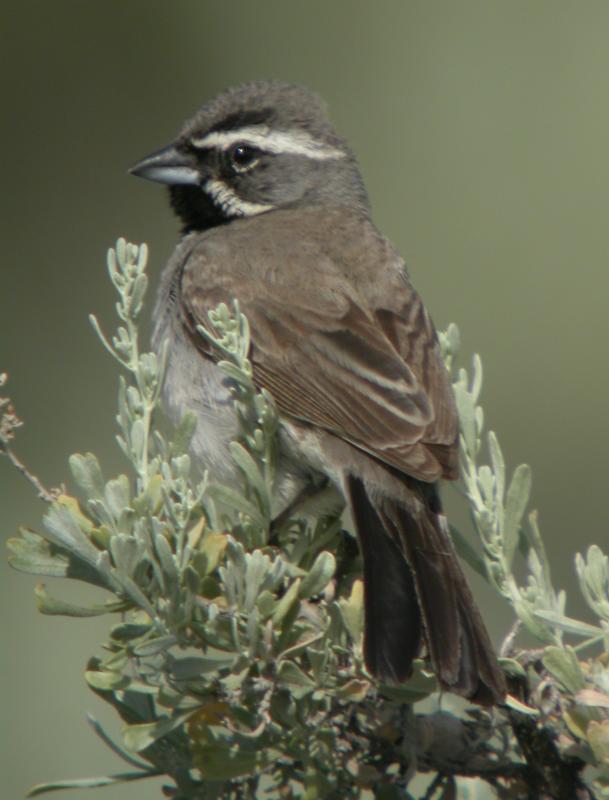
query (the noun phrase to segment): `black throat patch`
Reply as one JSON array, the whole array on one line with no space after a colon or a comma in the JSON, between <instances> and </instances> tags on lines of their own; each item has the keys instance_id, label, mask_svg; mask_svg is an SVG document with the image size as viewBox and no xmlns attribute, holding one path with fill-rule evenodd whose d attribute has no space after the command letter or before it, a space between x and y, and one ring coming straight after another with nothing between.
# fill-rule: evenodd
<instances>
[{"instance_id":1,"label":"black throat patch","mask_svg":"<svg viewBox=\"0 0 609 800\"><path fill-rule=\"evenodd\" d=\"M170 201L173 209L184 225L181 231L185 234L196 230L203 231L230 221L200 186L184 185L169 186Z\"/></svg>"}]
</instances>

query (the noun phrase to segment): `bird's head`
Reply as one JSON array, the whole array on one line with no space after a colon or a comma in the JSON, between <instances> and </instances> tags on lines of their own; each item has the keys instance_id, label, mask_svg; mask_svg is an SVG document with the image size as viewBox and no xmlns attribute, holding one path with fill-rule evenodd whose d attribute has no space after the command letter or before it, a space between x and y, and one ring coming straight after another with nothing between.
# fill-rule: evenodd
<instances>
[{"instance_id":1,"label":"bird's head","mask_svg":"<svg viewBox=\"0 0 609 800\"><path fill-rule=\"evenodd\" d=\"M301 87L277 82L258 81L227 90L206 104L183 127L177 138L171 144L141 160L129 171L134 175L169 185L172 204L187 230L204 229L238 218L253 216L281 208L326 207L346 206L364 211L368 208L367 196L355 158L342 138L338 136L328 118L325 105L315 94Z\"/></svg>"}]
</instances>

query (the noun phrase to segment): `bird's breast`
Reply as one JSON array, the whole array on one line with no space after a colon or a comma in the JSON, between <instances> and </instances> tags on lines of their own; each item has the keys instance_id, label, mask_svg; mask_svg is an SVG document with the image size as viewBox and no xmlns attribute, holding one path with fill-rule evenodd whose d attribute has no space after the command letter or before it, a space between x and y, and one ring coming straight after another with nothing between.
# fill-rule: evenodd
<instances>
[{"instance_id":1,"label":"bird's breast","mask_svg":"<svg viewBox=\"0 0 609 800\"><path fill-rule=\"evenodd\" d=\"M177 316L178 306L168 297L164 305L159 301L152 341L157 354L167 345L167 358L162 395L163 406L173 423L177 424L188 410L196 413L197 423L190 447L191 454L200 465L210 470L215 480L223 482L232 481L234 477L234 464L227 445L238 436L238 423L231 394L224 374L215 363L200 353L188 338Z\"/></svg>"}]
</instances>

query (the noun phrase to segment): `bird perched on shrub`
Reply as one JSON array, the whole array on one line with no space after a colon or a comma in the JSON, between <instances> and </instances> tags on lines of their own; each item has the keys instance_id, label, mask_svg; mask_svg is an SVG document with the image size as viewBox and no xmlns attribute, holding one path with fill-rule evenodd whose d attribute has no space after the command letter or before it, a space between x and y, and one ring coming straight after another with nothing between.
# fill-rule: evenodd
<instances>
[{"instance_id":1,"label":"bird perched on shrub","mask_svg":"<svg viewBox=\"0 0 609 800\"><path fill-rule=\"evenodd\" d=\"M352 514L363 559L365 610L364 658L370 674L386 682L404 682L425 645L441 687L487 705L502 701L506 686L491 643L456 556L438 498L438 480L458 476L458 421L449 378L441 359L435 328L395 249L373 224L368 199L356 159L329 121L324 104L307 89L282 83L259 81L230 89L203 106L185 125L172 143L139 162L130 172L169 185L171 203L183 225L183 235L163 273L155 317L154 344L158 348L168 340L168 364L164 389L166 407L177 416L194 409L198 419L192 450L220 479L229 479L234 468L227 445L238 433L231 395L212 346L197 331L197 326L209 326L208 310L236 298L251 327L251 359L255 383L271 392L280 413L281 493L289 499L314 477L323 474L343 493Z\"/></svg>"}]
</instances>

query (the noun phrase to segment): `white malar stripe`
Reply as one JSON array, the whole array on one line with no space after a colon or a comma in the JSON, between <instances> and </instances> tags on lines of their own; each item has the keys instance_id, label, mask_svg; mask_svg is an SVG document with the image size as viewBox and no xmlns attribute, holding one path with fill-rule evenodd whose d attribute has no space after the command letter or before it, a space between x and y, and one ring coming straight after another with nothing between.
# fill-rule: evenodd
<instances>
[{"instance_id":1,"label":"white malar stripe","mask_svg":"<svg viewBox=\"0 0 609 800\"><path fill-rule=\"evenodd\" d=\"M203 189L212 199L215 204L228 216L253 216L273 209L274 205L246 201L241 198L221 181L215 180L209 180L204 184Z\"/></svg>"},{"instance_id":2,"label":"white malar stripe","mask_svg":"<svg viewBox=\"0 0 609 800\"><path fill-rule=\"evenodd\" d=\"M333 147L317 140L307 133L299 130L274 130L266 126L247 126L242 128L224 132L218 131L210 133L202 138L190 140L193 146L199 148L218 148L224 151L234 144L243 143L257 147L267 152L278 154L287 153L305 156L312 159L321 160L343 158L346 154L341 150Z\"/></svg>"}]
</instances>

